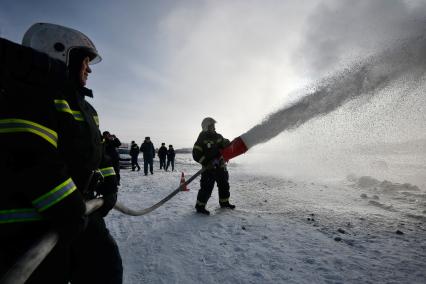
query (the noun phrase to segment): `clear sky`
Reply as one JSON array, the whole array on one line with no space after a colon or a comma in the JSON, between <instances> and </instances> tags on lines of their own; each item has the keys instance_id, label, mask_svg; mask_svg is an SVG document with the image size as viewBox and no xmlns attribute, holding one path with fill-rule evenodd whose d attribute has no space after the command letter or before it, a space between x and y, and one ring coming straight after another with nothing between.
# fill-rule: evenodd
<instances>
[{"instance_id":1,"label":"clear sky","mask_svg":"<svg viewBox=\"0 0 426 284\"><path fill-rule=\"evenodd\" d=\"M103 58L102 62L94 66L87 85L94 91L95 97L92 102L100 116L100 128L115 133L124 143L133 140L140 144L145 136L150 136L157 148L161 142L172 144L177 148L191 147L201 129L200 124L204 117L211 116L218 121L217 131L230 139L240 135L259 122L269 113L294 100L300 90L336 69L341 68L341 64L373 52L377 46L402 34L416 25L411 23L425 20L425 2L418 0L359 0L288 1L278 0L229 0L89 1L68 1L0 0L0 36L19 43L27 28L37 22L47 22L68 26L81 31L91 38Z\"/></svg>"}]
</instances>

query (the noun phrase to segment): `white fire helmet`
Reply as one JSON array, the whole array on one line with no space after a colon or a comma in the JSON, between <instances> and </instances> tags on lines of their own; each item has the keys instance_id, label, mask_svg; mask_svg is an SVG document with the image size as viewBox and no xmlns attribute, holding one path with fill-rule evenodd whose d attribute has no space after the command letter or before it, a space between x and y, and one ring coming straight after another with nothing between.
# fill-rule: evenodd
<instances>
[{"instance_id":1,"label":"white fire helmet","mask_svg":"<svg viewBox=\"0 0 426 284\"><path fill-rule=\"evenodd\" d=\"M203 131L207 131L209 127L209 126L213 125L217 122L212 118L210 117L207 117L203 119L201 125Z\"/></svg>"},{"instance_id":2,"label":"white fire helmet","mask_svg":"<svg viewBox=\"0 0 426 284\"><path fill-rule=\"evenodd\" d=\"M73 49L78 48L87 50L91 59L90 64L95 64L101 61L101 59L95 46L91 40L84 34L76 30L66 27L54 24L46 23L36 23L29 28L24 35L22 42L23 45L47 54L51 57L62 61L68 65L70 52Z\"/></svg>"}]
</instances>

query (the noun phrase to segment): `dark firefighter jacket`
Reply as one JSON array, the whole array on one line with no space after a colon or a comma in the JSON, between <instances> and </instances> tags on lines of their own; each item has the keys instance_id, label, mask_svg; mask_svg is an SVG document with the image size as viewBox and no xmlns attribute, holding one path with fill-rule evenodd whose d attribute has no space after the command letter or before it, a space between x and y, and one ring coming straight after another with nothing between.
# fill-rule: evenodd
<instances>
[{"instance_id":1,"label":"dark firefighter jacket","mask_svg":"<svg viewBox=\"0 0 426 284\"><path fill-rule=\"evenodd\" d=\"M225 167L225 161L221 158L220 150L225 148L226 146L230 144L229 140L224 138L219 134L215 132L206 131L202 131L199 135L197 140L194 145L192 153L194 160L203 165L204 166L210 166L211 161L217 158L220 158L218 162L220 167Z\"/></svg>"},{"instance_id":2,"label":"dark firefighter jacket","mask_svg":"<svg viewBox=\"0 0 426 284\"><path fill-rule=\"evenodd\" d=\"M43 232L52 224L60 227L82 218L85 210L84 195L93 196L92 192L82 193L91 190L87 188L92 171L96 171L104 177L104 181L98 189L102 195L116 192L116 183L114 171L104 152L96 110L85 100L85 96L91 96L91 90L83 88L77 89L67 81L67 73L65 64L33 50L0 38L0 185L1 189L0 208L0 243L21 236L29 238L38 232Z\"/></svg>"}]
</instances>

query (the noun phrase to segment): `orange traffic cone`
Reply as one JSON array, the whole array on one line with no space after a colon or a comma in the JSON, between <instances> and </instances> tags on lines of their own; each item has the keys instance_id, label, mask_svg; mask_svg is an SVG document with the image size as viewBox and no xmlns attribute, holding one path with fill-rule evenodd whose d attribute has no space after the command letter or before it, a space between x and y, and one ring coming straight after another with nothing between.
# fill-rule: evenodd
<instances>
[{"instance_id":1,"label":"orange traffic cone","mask_svg":"<svg viewBox=\"0 0 426 284\"><path fill-rule=\"evenodd\" d=\"M181 185L185 183L186 181L185 182L184 172L182 172L180 182ZM184 187L183 186L182 191L189 191L189 190L185 184Z\"/></svg>"}]
</instances>

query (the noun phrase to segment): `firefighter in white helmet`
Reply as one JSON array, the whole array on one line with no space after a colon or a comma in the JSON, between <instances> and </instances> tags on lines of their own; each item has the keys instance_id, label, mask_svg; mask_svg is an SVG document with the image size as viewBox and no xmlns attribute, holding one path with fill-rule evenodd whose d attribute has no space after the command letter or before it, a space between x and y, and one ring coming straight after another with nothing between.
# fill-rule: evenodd
<instances>
[{"instance_id":1,"label":"firefighter in white helmet","mask_svg":"<svg viewBox=\"0 0 426 284\"><path fill-rule=\"evenodd\" d=\"M195 161L203 165L206 169L201 176L200 186L195 207L198 213L209 215L210 213L205 207L211 195L215 182L217 183L219 198L219 203L222 208L234 209L236 206L229 203L230 193L230 187L228 181L229 177L225 162L220 151L230 144L229 140L222 137L215 129L215 125L216 121L210 117L205 117L201 123L202 131L199 135L197 140L194 145L192 154Z\"/></svg>"},{"instance_id":2,"label":"firefighter in white helmet","mask_svg":"<svg viewBox=\"0 0 426 284\"><path fill-rule=\"evenodd\" d=\"M5 181L0 202L0 276L39 238L50 229L57 231L60 237L58 243L25 283L122 283L122 264L117 245L108 232L103 218L113 207L117 198L117 183L114 170L104 151L97 113L93 107L86 101L86 97L93 97L91 90L85 88L91 69L89 65L101 61L98 51L90 39L80 32L70 28L48 23L40 23L32 25L25 34L21 46L0 38L0 88L1 92L0 113L0 180ZM94 198L101 194L105 204L88 218L84 216L86 200Z\"/></svg>"}]
</instances>

